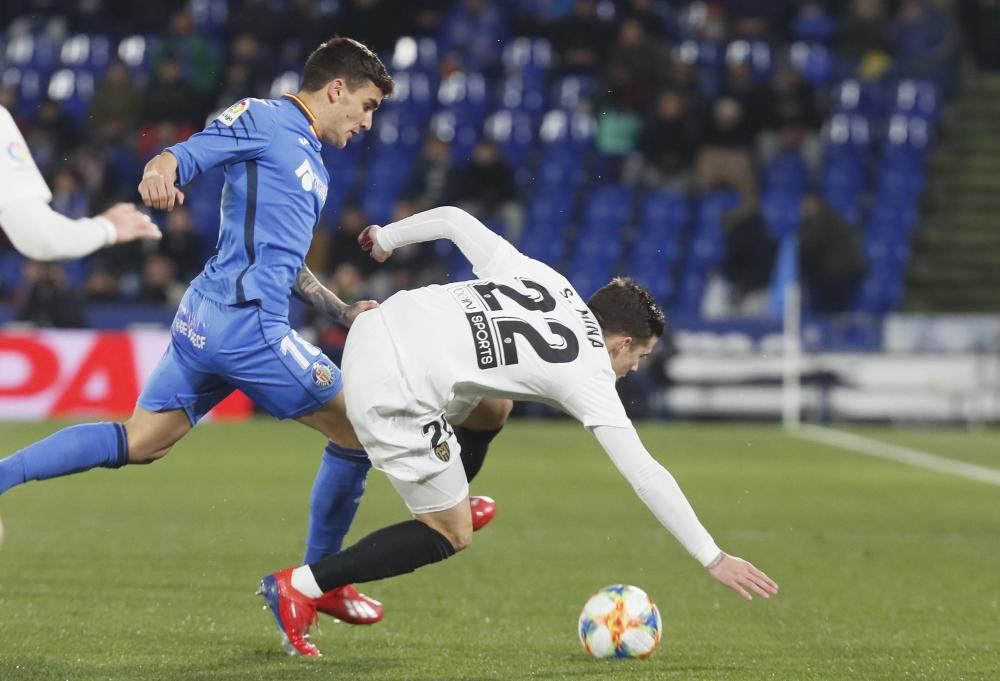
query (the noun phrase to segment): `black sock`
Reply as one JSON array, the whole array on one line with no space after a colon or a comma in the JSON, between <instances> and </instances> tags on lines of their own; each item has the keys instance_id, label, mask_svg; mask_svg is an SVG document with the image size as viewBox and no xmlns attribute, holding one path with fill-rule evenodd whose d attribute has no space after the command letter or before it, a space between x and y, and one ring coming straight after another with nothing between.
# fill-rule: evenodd
<instances>
[{"instance_id":1,"label":"black sock","mask_svg":"<svg viewBox=\"0 0 1000 681\"><path fill-rule=\"evenodd\" d=\"M481 469L490 444L502 428L484 431L471 430L462 426L454 426L455 433L461 448L461 457L467 480L471 482Z\"/></svg>"},{"instance_id":2,"label":"black sock","mask_svg":"<svg viewBox=\"0 0 1000 681\"><path fill-rule=\"evenodd\" d=\"M420 521L411 520L381 529L363 538L349 548L309 565L319 586L325 592L347 584L368 582L411 572L422 566L443 560L453 555L455 550L450 541L442 534Z\"/></svg>"}]
</instances>

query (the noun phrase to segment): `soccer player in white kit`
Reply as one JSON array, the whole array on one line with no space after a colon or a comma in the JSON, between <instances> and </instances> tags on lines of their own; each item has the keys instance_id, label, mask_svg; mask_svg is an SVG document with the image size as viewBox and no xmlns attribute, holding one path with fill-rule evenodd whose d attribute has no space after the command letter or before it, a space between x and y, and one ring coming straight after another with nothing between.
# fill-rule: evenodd
<instances>
[{"instance_id":1,"label":"soccer player in white kit","mask_svg":"<svg viewBox=\"0 0 1000 681\"><path fill-rule=\"evenodd\" d=\"M467 482L460 459L460 448L445 412L451 399L481 396L538 401L560 408L581 422L593 435L659 521L713 577L749 600L752 592L765 598L778 592L776 583L749 562L722 552L699 520L671 474L648 453L627 416L615 388L616 380L635 370L664 332L664 316L649 293L629 279L615 279L584 302L566 278L544 263L528 258L469 214L457 208L441 206L384 227L370 226L359 239L377 261L385 261L397 247L443 238L451 239L471 262L478 280L398 292L375 309L359 315L348 336L342 363L348 416L375 468L383 470L416 519L378 530L349 548L313 564L280 571L261 580L261 592L282 630L288 652L312 656L320 655L307 636L315 614L315 600L337 586L391 577L449 557L471 543L472 531Z\"/></svg>"},{"instance_id":2,"label":"soccer player in white kit","mask_svg":"<svg viewBox=\"0 0 1000 681\"><path fill-rule=\"evenodd\" d=\"M131 203L118 203L97 217L72 220L52 210L49 204L53 196L33 160L24 139L7 109L0 106L0 225L17 251L34 260L45 261L79 258L105 247L138 239L158 239L162 236L155 224Z\"/></svg>"}]
</instances>

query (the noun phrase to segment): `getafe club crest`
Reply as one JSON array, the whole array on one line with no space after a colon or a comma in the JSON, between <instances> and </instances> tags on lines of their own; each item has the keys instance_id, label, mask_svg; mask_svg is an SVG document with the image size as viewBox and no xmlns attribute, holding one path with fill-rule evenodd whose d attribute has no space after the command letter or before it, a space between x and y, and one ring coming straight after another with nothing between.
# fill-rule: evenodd
<instances>
[{"instance_id":1,"label":"getafe club crest","mask_svg":"<svg viewBox=\"0 0 1000 681\"><path fill-rule=\"evenodd\" d=\"M322 361L316 361L312 367L312 377L316 386L320 388L326 388L333 384L334 379L332 365Z\"/></svg>"},{"instance_id":2,"label":"getafe club crest","mask_svg":"<svg viewBox=\"0 0 1000 681\"><path fill-rule=\"evenodd\" d=\"M448 462L450 459L450 448L448 442L442 442L434 447L433 451L436 457L443 462Z\"/></svg>"}]
</instances>

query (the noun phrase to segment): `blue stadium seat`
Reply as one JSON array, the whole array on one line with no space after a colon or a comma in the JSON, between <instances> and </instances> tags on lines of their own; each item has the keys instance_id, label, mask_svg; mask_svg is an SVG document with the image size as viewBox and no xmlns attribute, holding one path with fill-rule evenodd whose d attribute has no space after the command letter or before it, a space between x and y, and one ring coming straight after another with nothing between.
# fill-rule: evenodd
<instances>
[{"instance_id":1,"label":"blue stadium seat","mask_svg":"<svg viewBox=\"0 0 1000 681\"><path fill-rule=\"evenodd\" d=\"M97 78L101 75L110 63L113 55L111 41L107 36L99 35L78 34L69 38L62 43L59 54L59 60L62 66L78 71L85 70L92 72Z\"/></svg>"},{"instance_id":2,"label":"blue stadium seat","mask_svg":"<svg viewBox=\"0 0 1000 681\"><path fill-rule=\"evenodd\" d=\"M801 193L778 191L764 193L761 200L761 212L770 232L776 237L780 239L796 231L801 221L801 211L800 207Z\"/></svg>"},{"instance_id":3,"label":"blue stadium seat","mask_svg":"<svg viewBox=\"0 0 1000 681\"><path fill-rule=\"evenodd\" d=\"M915 116L907 116L903 114L896 114L890 118L887 131L883 158L892 163L899 163L903 165L911 164L918 167L922 165L928 151L931 139L931 128L926 119Z\"/></svg>"},{"instance_id":4,"label":"blue stadium seat","mask_svg":"<svg viewBox=\"0 0 1000 681\"><path fill-rule=\"evenodd\" d=\"M540 140L548 147L557 147L567 153L576 155L578 162L587 151L592 148L597 125L595 119L590 114L577 112L571 113L559 109L550 111L544 116L539 133Z\"/></svg>"},{"instance_id":5,"label":"blue stadium seat","mask_svg":"<svg viewBox=\"0 0 1000 681\"><path fill-rule=\"evenodd\" d=\"M544 87L532 85L519 76L507 76L500 85L500 103L504 108L521 112L530 116L533 124L537 126L540 122L546 107L546 92Z\"/></svg>"},{"instance_id":6,"label":"blue stadium seat","mask_svg":"<svg viewBox=\"0 0 1000 681\"><path fill-rule=\"evenodd\" d=\"M408 36L398 38L391 59L392 68L394 75L398 72L421 72L427 74L436 74L439 60L437 43L433 38L427 37L416 38Z\"/></svg>"},{"instance_id":7,"label":"blue stadium seat","mask_svg":"<svg viewBox=\"0 0 1000 681\"><path fill-rule=\"evenodd\" d=\"M627 187L616 185L604 185L598 187L590 193L584 212L584 225L586 230L591 233L604 234L620 234L622 229L630 220L632 208L631 193Z\"/></svg>"},{"instance_id":8,"label":"blue stadium seat","mask_svg":"<svg viewBox=\"0 0 1000 681\"><path fill-rule=\"evenodd\" d=\"M896 88L894 105L896 113L923 118L932 121L937 119L939 112L939 105L937 89L933 83L928 81L906 79L899 82Z\"/></svg>"},{"instance_id":9,"label":"blue stadium seat","mask_svg":"<svg viewBox=\"0 0 1000 681\"><path fill-rule=\"evenodd\" d=\"M436 106L436 87L432 78L425 73L417 71L404 71L393 75L395 85L393 96L387 99L381 108L379 114L379 118L388 113L392 113L396 115L402 120L410 121L417 125L425 126Z\"/></svg>"},{"instance_id":10,"label":"blue stadium seat","mask_svg":"<svg viewBox=\"0 0 1000 681\"><path fill-rule=\"evenodd\" d=\"M831 40L837 31L837 23L836 18L819 7L807 5L805 9L800 11L792 26L792 34L796 40L800 41L825 43Z\"/></svg>"},{"instance_id":11,"label":"blue stadium seat","mask_svg":"<svg viewBox=\"0 0 1000 681\"><path fill-rule=\"evenodd\" d=\"M707 279L705 270L700 264L692 264L684 274L678 290L674 308L677 313L686 316L694 316L700 314L702 298L704 294Z\"/></svg>"},{"instance_id":12,"label":"blue stadium seat","mask_svg":"<svg viewBox=\"0 0 1000 681\"><path fill-rule=\"evenodd\" d=\"M752 72L756 80L765 82L771 77L773 70L773 63L770 45L763 41L736 40L728 44L725 51L725 60L727 64L736 64L749 63Z\"/></svg>"},{"instance_id":13,"label":"blue stadium seat","mask_svg":"<svg viewBox=\"0 0 1000 681\"><path fill-rule=\"evenodd\" d=\"M550 98L551 106L571 112L579 110L581 106L586 103L597 94L600 86L597 78L580 76L567 76L559 80L553 85Z\"/></svg>"},{"instance_id":14,"label":"blue stadium seat","mask_svg":"<svg viewBox=\"0 0 1000 681\"><path fill-rule=\"evenodd\" d=\"M507 109L500 109L488 117L484 126L484 135L499 145L508 161L514 169L523 168L534 150L536 128L530 115L522 111Z\"/></svg>"},{"instance_id":15,"label":"blue stadium seat","mask_svg":"<svg viewBox=\"0 0 1000 681\"><path fill-rule=\"evenodd\" d=\"M679 233L689 222L691 218L690 204L686 196L678 192L656 191L646 195L641 203L639 214L639 224L643 231L650 230L658 232L662 230L666 232Z\"/></svg>"},{"instance_id":16,"label":"blue stadium seat","mask_svg":"<svg viewBox=\"0 0 1000 681\"><path fill-rule=\"evenodd\" d=\"M699 232L704 228L721 230L722 219L725 214L739 205L740 201L739 195L733 191L723 190L711 192L702 197L698 205L696 227Z\"/></svg>"},{"instance_id":17,"label":"blue stadium seat","mask_svg":"<svg viewBox=\"0 0 1000 681\"><path fill-rule=\"evenodd\" d=\"M49 81L47 89L48 97L58 102L65 111L76 118L81 118L86 115L93 97L95 84L93 72L87 71L77 71L66 68L56 71Z\"/></svg>"},{"instance_id":18,"label":"blue stadium seat","mask_svg":"<svg viewBox=\"0 0 1000 681\"><path fill-rule=\"evenodd\" d=\"M145 77L148 73L150 56L156 52L159 40L156 36L135 34L125 37L119 43L117 49L117 57L123 61L136 76ZM296 73L296 84L298 77Z\"/></svg>"},{"instance_id":19,"label":"blue stadium seat","mask_svg":"<svg viewBox=\"0 0 1000 681\"><path fill-rule=\"evenodd\" d=\"M791 45L789 53L792 65L803 77L806 81L815 86L824 86L828 84L833 75L833 59L827 47L821 44L812 44L805 42L796 42Z\"/></svg>"},{"instance_id":20,"label":"blue stadium seat","mask_svg":"<svg viewBox=\"0 0 1000 681\"><path fill-rule=\"evenodd\" d=\"M796 152L788 152L778 153L763 170L763 186L765 192L787 192L793 194L801 194L807 189L810 179L810 171L802 155Z\"/></svg>"},{"instance_id":21,"label":"blue stadium seat","mask_svg":"<svg viewBox=\"0 0 1000 681\"><path fill-rule=\"evenodd\" d=\"M502 57L505 73L510 77L517 77L528 87L534 89L544 87L553 59L553 53L549 41L543 38L519 37L507 43L504 48Z\"/></svg>"},{"instance_id":22,"label":"blue stadium seat","mask_svg":"<svg viewBox=\"0 0 1000 681\"><path fill-rule=\"evenodd\" d=\"M520 245L520 251L529 257L542 261L552 266L556 266L566 257L566 245L563 225L560 221L544 222L531 220L524 231Z\"/></svg>"},{"instance_id":23,"label":"blue stadium seat","mask_svg":"<svg viewBox=\"0 0 1000 681\"><path fill-rule=\"evenodd\" d=\"M10 66L37 71L48 75L58 66L58 52L57 45L42 32L32 33L24 32L9 36L5 49L5 63Z\"/></svg>"}]
</instances>

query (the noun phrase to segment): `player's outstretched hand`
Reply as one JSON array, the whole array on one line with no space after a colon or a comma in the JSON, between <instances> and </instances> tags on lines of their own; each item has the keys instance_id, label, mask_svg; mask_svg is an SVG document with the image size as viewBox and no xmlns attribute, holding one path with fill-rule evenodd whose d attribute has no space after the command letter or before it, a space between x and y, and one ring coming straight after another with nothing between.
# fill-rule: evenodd
<instances>
[{"instance_id":1,"label":"player's outstretched hand","mask_svg":"<svg viewBox=\"0 0 1000 681\"><path fill-rule=\"evenodd\" d=\"M737 557L722 553L719 558L707 567L711 576L721 583L732 589L746 600L752 600L752 592L766 599L778 593L778 585L762 571L747 561Z\"/></svg>"},{"instance_id":2,"label":"player's outstretched hand","mask_svg":"<svg viewBox=\"0 0 1000 681\"><path fill-rule=\"evenodd\" d=\"M173 184L173 180L169 178L157 169L147 169L144 173L138 189L144 204L148 207L160 210L172 211L175 205L183 205L185 197L182 191Z\"/></svg>"},{"instance_id":3,"label":"player's outstretched hand","mask_svg":"<svg viewBox=\"0 0 1000 681\"><path fill-rule=\"evenodd\" d=\"M375 236L378 230L381 229L378 225L369 225L359 234L358 241L363 251L370 254L372 258L379 262L384 262L392 255L392 251L385 251L379 244Z\"/></svg>"},{"instance_id":4,"label":"player's outstretched hand","mask_svg":"<svg viewBox=\"0 0 1000 681\"><path fill-rule=\"evenodd\" d=\"M142 239L150 239L157 240L163 237L158 228L146 214L138 210L133 203L117 203L99 216L105 218L115 226L117 237L115 243L120 244Z\"/></svg>"},{"instance_id":5,"label":"player's outstretched hand","mask_svg":"<svg viewBox=\"0 0 1000 681\"><path fill-rule=\"evenodd\" d=\"M373 300L361 300L345 308L342 322L344 326L350 327L358 316L363 312L379 307L378 302Z\"/></svg>"}]
</instances>

